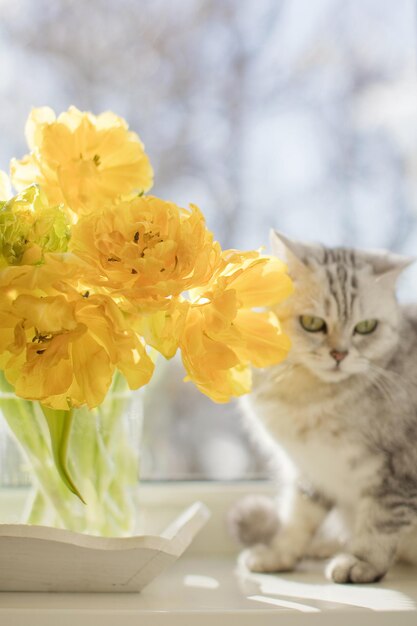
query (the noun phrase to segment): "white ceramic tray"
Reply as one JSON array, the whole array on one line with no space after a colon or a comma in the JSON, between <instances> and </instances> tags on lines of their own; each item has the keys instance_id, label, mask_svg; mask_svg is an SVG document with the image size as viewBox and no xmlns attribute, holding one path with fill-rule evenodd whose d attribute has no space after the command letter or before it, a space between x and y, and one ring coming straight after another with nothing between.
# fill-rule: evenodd
<instances>
[{"instance_id":1,"label":"white ceramic tray","mask_svg":"<svg viewBox=\"0 0 417 626\"><path fill-rule=\"evenodd\" d=\"M138 592L177 559L187 548L211 514L204 504L197 502L186 510L159 536L147 535L123 538L103 538L49 527L12 524L0 524L0 591L91 592Z\"/></svg>"}]
</instances>

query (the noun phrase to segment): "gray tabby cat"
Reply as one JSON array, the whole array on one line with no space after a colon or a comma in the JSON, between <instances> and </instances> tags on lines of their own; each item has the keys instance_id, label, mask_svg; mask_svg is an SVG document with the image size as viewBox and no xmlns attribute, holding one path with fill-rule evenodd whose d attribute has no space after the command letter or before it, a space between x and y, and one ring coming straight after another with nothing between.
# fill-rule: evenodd
<instances>
[{"instance_id":1,"label":"gray tabby cat","mask_svg":"<svg viewBox=\"0 0 417 626\"><path fill-rule=\"evenodd\" d=\"M396 557L417 561L417 306L405 307L397 303L395 292L396 278L412 260L385 252L375 252L302 244L273 233L273 247L276 255L285 258L296 288L293 296L277 309L283 328L292 338L292 349L286 362L256 374L253 391L246 401L246 415L251 428L277 453L284 450L293 470L293 487L286 501L287 515L279 527L275 517L271 523L275 530L265 539L262 528L268 527L268 515L276 516L276 512L236 509L233 515L238 533L250 535L249 543L257 539L258 543L243 553L243 559L251 571L264 572L290 570L309 552L313 537L331 509L337 507L351 532L347 548L333 558L327 569L328 576L337 583L368 583L382 578Z\"/></svg>"}]
</instances>

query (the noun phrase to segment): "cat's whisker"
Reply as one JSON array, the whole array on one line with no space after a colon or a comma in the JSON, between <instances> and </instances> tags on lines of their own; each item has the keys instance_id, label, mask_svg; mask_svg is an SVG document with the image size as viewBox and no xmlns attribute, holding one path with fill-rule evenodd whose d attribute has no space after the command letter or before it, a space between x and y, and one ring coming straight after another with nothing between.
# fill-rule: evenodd
<instances>
[{"instance_id":1,"label":"cat's whisker","mask_svg":"<svg viewBox=\"0 0 417 626\"><path fill-rule=\"evenodd\" d=\"M385 398L391 405L395 405L394 399L390 391L389 385L387 385L387 381L380 377L377 372L377 374L372 380L372 386L382 393Z\"/></svg>"},{"instance_id":2,"label":"cat's whisker","mask_svg":"<svg viewBox=\"0 0 417 626\"><path fill-rule=\"evenodd\" d=\"M300 367L299 364L291 363L287 364L285 364L285 367L281 366L281 367L280 371L274 370L270 376L271 383L272 382L279 383L281 380L287 377L298 367Z\"/></svg>"},{"instance_id":3,"label":"cat's whisker","mask_svg":"<svg viewBox=\"0 0 417 626\"><path fill-rule=\"evenodd\" d=\"M384 377L394 383L395 383L395 380L401 382L405 386L410 387L417 388L417 383L410 379L407 379L403 376L397 372L390 370L388 371L378 366L374 365L373 364L373 368L377 369L380 373Z\"/></svg>"},{"instance_id":4,"label":"cat's whisker","mask_svg":"<svg viewBox=\"0 0 417 626\"><path fill-rule=\"evenodd\" d=\"M385 370L379 366L371 363L371 370L376 373L376 374L383 383L390 394L398 399L402 394L408 397L416 390L417 386L413 381L407 380L402 376L396 372Z\"/></svg>"}]
</instances>

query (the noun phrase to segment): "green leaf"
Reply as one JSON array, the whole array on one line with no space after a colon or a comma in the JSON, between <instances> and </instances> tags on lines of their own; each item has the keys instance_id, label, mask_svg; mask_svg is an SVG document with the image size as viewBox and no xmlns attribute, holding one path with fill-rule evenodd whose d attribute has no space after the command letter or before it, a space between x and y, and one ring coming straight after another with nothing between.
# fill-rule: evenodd
<instances>
[{"instance_id":1,"label":"green leaf","mask_svg":"<svg viewBox=\"0 0 417 626\"><path fill-rule=\"evenodd\" d=\"M86 503L77 488L70 475L67 462L69 441L73 419L73 410L66 411L64 410L52 409L41 404L41 407L47 423L51 439L53 457L56 467L61 478L70 491L76 495L85 505Z\"/></svg>"}]
</instances>

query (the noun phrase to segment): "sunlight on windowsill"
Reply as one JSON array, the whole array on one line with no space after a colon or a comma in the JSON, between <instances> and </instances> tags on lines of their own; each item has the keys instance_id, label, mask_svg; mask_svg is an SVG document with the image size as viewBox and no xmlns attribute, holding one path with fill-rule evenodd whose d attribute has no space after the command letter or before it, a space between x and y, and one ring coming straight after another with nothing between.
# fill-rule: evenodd
<instances>
[{"instance_id":1,"label":"sunlight on windowsill","mask_svg":"<svg viewBox=\"0 0 417 626\"><path fill-rule=\"evenodd\" d=\"M373 611L411 611L417 608L416 602L404 593L390 587L389 581L378 583L378 585L340 585L330 582L302 582L291 578L308 575L310 580L324 575L316 569L306 572L299 572L284 574L255 574L248 571L239 566L236 572L240 582L242 592L246 593L249 599L281 606L292 604L294 609L311 612L316 610L315 608L304 604L294 604L281 598L294 598L301 602L308 601L316 601L333 606L327 608L341 608L354 607L363 608ZM391 586L398 586L397 582Z\"/></svg>"}]
</instances>

